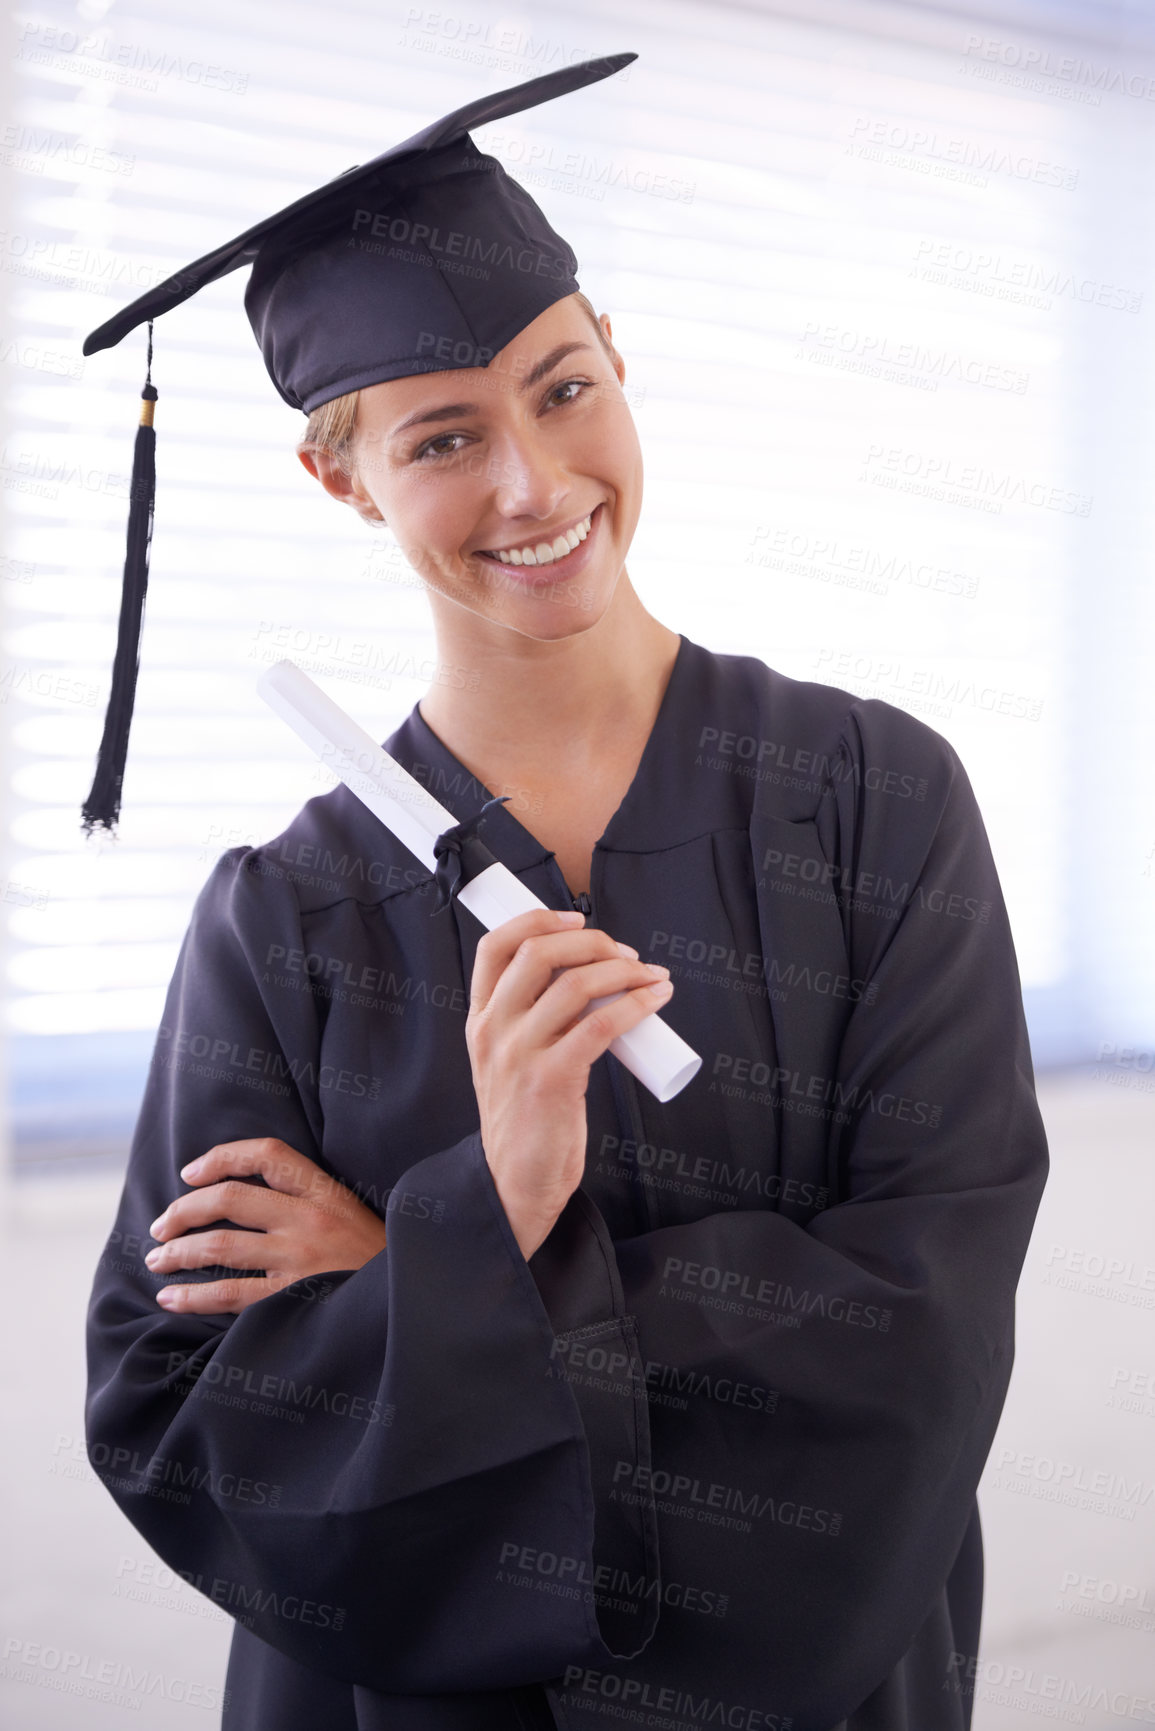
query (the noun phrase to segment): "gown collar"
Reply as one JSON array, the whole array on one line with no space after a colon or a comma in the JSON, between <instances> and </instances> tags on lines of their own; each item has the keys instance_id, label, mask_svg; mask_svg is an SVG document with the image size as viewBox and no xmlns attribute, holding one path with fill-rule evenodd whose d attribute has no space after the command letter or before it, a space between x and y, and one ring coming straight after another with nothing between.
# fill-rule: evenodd
<instances>
[{"instance_id":1,"label":"gown collar","mask_svg":"<svg viewBox=\"0 0 1155 1731\"><path fill-rule=\"evenodd\" d=\"M749 819L749 784L702 766L701 736L721 716L720 661L708 650L679 633L679 647L656 716L629 787L594 847L597 852L656 852L717 828L746 826ZM509 802L488 812L480 834L495 854L515 873L552 857L553 853L533 835L534 812L526 791L487 787L478 780L430 728L416 704L385 746L459 821L475 815L493 795L509 790Z\"/></svg>"}]
</instances>

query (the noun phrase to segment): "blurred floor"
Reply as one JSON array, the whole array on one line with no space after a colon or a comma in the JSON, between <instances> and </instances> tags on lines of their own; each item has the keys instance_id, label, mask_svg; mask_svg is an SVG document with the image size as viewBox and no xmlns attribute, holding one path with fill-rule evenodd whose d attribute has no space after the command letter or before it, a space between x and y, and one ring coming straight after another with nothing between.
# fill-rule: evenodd
<instances>
[{"instance_id":1,"label":"blurred floor","mask_svg":"<svg viewBox=\"0 0 1155 1731\"><path fill-rule=\"evenodd\" d=\"M1004 1414L980 1491L987 1561L983 1646L975 1687L974 1731L1016 1731L1042 1716L1100 1731L1126 1723L1155 1725L1155 1238L1155 1090L1129 1089L1085 1074L1043 1077L1040 1089L1054 1164L1019 1291L1017 1362ZM3 1404L4 1581L0 1590L0 1725L10 1731L208 1730L217 1723L231 1621L163 1569L86 1467L82 1441L82 1321L91 1275L114 1209L118 1179L24 1180L9 1192L1 1230L0 1292L6 1324L0 1344Z\"/></svg>"}]
</instances>

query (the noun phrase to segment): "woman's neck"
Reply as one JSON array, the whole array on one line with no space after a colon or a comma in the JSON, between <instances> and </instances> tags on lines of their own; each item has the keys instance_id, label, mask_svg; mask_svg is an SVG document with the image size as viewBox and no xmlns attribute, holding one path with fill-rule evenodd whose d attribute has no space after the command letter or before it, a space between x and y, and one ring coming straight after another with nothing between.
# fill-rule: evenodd
<instances>
[{"instance_id":1,"label":"woman's neck","mask_svg":"<svg viewBox=\"0 0 1155 1731\"><path fill-rule=\"evenodd\" d=\"M654 722L681 639L646 611L623 572L610 607L594 626L545 643L507 630L477 629L475 619L459 610L434 609L441 666L454 671L454 681L435 682L420 702L421 716L449 749L488 786L504 778L543 788L560 777L579 776L616 755L640 752Z\"/></svg>"}]
</instances>

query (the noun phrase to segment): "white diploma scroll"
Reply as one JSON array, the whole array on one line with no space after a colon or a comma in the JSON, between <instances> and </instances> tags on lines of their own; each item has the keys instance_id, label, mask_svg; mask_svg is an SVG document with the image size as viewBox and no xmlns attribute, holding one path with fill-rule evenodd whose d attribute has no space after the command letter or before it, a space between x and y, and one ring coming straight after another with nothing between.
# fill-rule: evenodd
<instances>
[{"instance_id":1,"label":"white diploma scroll","mask_svg":"<svg viewBox=\"0 0 1155 1731\"><path fill-rule=\"evenodd\" d=\"M432 874L437 869L434 840L459 821L291 661L283 660L265 669L257 683L261 697ZM701 1057L654 1013L611 1043L609 1050L663 1103L677 1095L701 1067ZM496 862L456 891L456 898L490 931L525 911L546 906L505 865ZM586 1013L625 994L616 993L591 1001Z\"/></svg>"}]
</instances>

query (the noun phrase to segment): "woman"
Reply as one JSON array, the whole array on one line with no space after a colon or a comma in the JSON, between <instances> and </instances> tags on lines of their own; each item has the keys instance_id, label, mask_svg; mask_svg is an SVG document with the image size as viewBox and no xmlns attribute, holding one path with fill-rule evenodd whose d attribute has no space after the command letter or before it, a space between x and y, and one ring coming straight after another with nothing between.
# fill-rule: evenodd
<instances>
[{"instance_id":1,"label":"woman","mask_svg":"<svg viewBox=\"0 0 1155 1731\"><path fill-rule=\"evenodd\" d=\"M237 1619L224 1724L239 1727L589 1727L620 1722L860 1731L967 1727L983 1585L976 1489L1011 1374L1014 1291L1047 1169L1013 950L987 840L964 771L947 742L905 712L692 644L642 607L624 564L641 508L642 466L610 323L572 289L518 310L515 331L476 364L405 367L313 404L300 458L334 498L393 531L425 583L444 670L386 745L464 821L484 815L486 844L549 905L486 935L457 903L436 912L429 877L344 788L310 803L273 843L226 853L201 894L169 994L118 1221L93 1297L90 1450L97 1469L156 1550ZM684 1093L661 1106L607 1053L614 1036L659 1010L704 1058Z\"/></svg>"}]
</instances>

